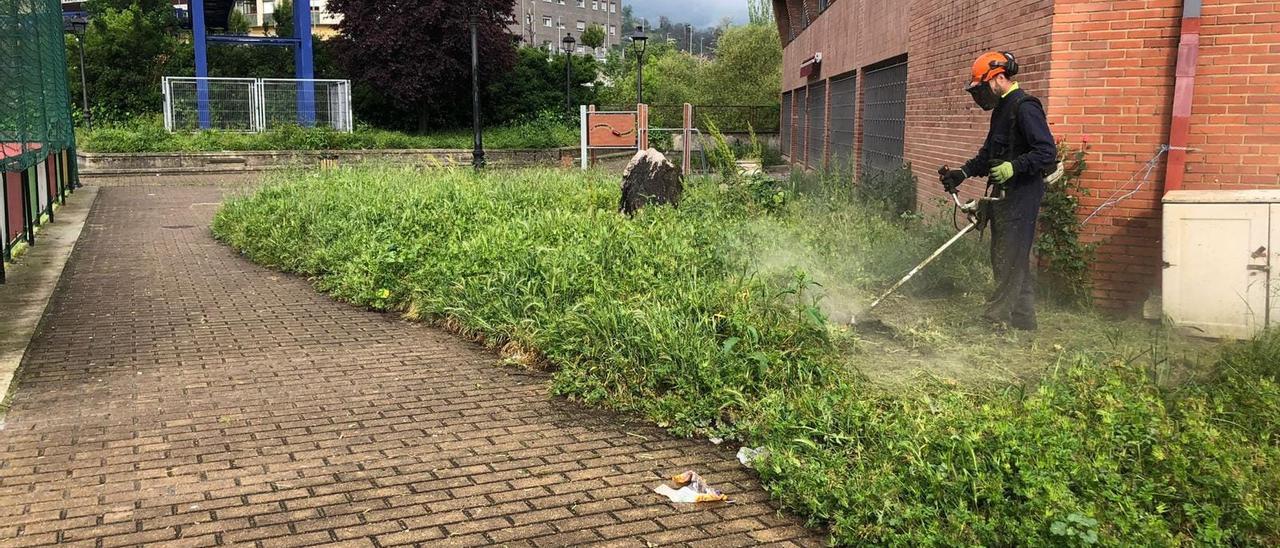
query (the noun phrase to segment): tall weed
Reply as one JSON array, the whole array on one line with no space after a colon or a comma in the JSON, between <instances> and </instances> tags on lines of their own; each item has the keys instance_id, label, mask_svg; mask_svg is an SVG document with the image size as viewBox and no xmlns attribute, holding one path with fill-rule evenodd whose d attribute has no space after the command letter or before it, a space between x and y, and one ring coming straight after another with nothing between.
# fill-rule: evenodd
<instances>
[{"instance_id":1,"label":"tall weed","mask_svg":"<svg viewBox=\"0 0 1280 548\"><path fill-rule=\"evenodd\" d=\"M215 217L214 234L255 261L312 277L320 289L352 303L426 319L446 319L495 344L511 342L539 351L555 368L552 392L589 403L639 413L679 434L715 435L772 450L757 467L768 489L789 507L830 528L835 542L852 545L1273 545L1280 540L1280 468L1275 426L1280 334L1228 348L1210 380L1170 394L1126 353L1105 348L1059 356L1038 384L986 390L927 383L904 391L887 391L844 368L838 332L824 321L822 290L835 279L853 294L884 286L950 232L915 219L890 217L859 202L847 186L821 184L781 189L788 197L775 209L709 180L691 180L680 208L648 208L632 219L616 214L617 182L604 172L570 173L545 170L478 174L461 170L343 170L291 175L225 205ZM936 288L970 279L975 250L962 251L924 283Z\"/></svg>"},{"instance_id":2,"label":"tall weed","mask_svg":"<svg viewBox=\"0 0 1280 548\"><path fill-rule=\"evenodd\" d=\"M125 123L95 127L91 130L79 130L77 135L78 147L87 152L110 153L195 152L222 151L297 150L363 150L386 149L471 149L473 136L471 130L455 130L424 134L414 134L360 127L350 134L326 128L306 128L287 126L260 133L246 133L226 131L167 132L158 117L141 117ZM576 145L578 141L577 127L555 114L543 114L503 126L487 128L484 135L485 146L497 149L543 149Z\"/></svg>"}]
</instances>

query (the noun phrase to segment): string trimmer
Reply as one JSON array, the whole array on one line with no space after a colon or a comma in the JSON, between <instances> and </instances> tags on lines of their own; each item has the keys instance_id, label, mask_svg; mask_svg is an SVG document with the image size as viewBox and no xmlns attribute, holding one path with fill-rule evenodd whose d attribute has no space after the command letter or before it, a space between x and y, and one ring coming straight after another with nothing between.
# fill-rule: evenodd
<instances>
[{"instance_id":1,"label":"string trimmer","mask_svg":"<svg viewBox=\"0 0 1280 548\"><path fill-rule=\"evenodd\" d=\"M877 298L865 309L851 318L850 325L883 324L868 314L887 298L905 284L969 232L984 227L988 219L984 205L1003 200L1003 192L998 190L991 195L961 203L956 192L949 192L957 211L965 213L969 223L958 231L955 235L911 270L902 278ZM1055 172L1046 177L1046 184L1053 183L1063 175L1064 169L1063 163L1059 163ZM946 173L950 168L944 167L939 170L940 174Z\"/></svg>"}]
</instances>

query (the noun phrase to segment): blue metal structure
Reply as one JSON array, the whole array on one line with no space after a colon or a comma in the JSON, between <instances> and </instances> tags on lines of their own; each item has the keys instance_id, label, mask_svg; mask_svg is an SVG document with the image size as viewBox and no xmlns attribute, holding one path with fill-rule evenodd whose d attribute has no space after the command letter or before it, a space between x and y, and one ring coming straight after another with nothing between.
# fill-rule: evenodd
<instances>
[{"instance_id":1,"label":"blue metal structure","mask_svg":"<svg viewBox=\"0 0 1280 548\"><path fill-rule=\"evenodd\" d=\"M203 129L209 129L211 125L209 103L208 72L207 48L209 43L223 43L290 47L294 48L295 78L300 80L296 101L299 125L307 127L315 126L315 89L311 81L314 77L310 0L294 0L292 5L293 11L293 33L291 38L230 35L211 35L208 31L207 22L214 21L228 22L235 0L190 0L190 14L192 22L196 75L199 79L197 85L199 126Z\"/></svg>"}]
</instances>

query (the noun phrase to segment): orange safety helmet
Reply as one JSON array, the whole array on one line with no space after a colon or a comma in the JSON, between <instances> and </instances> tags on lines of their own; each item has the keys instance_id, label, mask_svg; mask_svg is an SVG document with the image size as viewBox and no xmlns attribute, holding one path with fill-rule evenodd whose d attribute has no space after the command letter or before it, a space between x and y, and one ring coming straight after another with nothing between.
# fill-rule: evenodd
<instances>
[{"instance_id":1,"label":"orange safety helmet","mask_svg":"<svg viewBox=\"0 0 1280 548\"><path fill-rule=\"evenodd\" d=\"M1007 78L1012 78L1018 73L1018 63L1010 52L991 51L981 55L976 59L971 68L971 87L989 81L997 75L1005 74Z\"/></svg>"}]
</instances>

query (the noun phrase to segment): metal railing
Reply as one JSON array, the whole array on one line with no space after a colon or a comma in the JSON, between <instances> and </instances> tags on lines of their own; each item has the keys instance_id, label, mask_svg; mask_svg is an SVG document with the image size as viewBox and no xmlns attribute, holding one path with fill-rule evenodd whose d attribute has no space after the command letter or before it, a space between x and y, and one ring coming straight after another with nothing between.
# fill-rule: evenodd
<instances>
[{"instance_id":1,"label":"metal railing","mask_svg":"<svg viewBox=\"0 0 1280 548\"><path fill-rule=\"evenodd\" d=\"M714 122L720 131L726 133L746 133L749 127L754 129L757 133L777 133L780 128L780 105L711 105L694 105L694 126L705 131L708 126L707 122ZM683 105L649 104L649 118L652 126L677 127L683 125ZM600 106L600 110L615 110L619 111L634 110L634 104L621 106Z\"/></svg>"},{"instance_id":2,"label":"metal railing","mask_svg":"<svg viewBox=\"0 0 1280 548\"><path fill-rule=\"evenodd\" d=\"M165 128L171 132L213 129L226 131L259 132L284 126L324 127L347 132L353 131L350 82L346 80L219 78L165 77L163 83Z\"/></svg>"}]
</instances>

